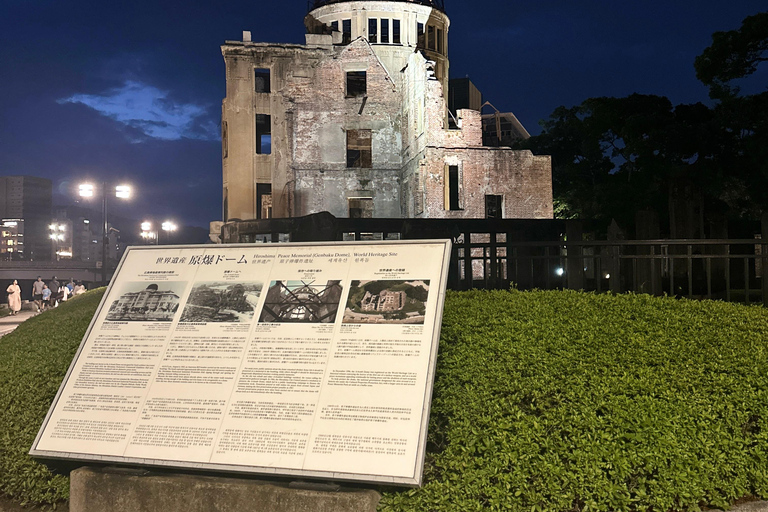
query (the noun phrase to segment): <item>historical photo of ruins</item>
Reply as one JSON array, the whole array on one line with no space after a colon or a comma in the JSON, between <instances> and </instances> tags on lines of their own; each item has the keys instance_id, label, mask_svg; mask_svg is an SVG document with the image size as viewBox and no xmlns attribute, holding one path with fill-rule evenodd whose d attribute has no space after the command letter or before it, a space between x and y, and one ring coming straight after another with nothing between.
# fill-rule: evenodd
<instances>
[{"instance_id":1,"label":"historical photo of ruins","mask_svg":"<svg viewBox=\"0 0 768 512\"><path fill-rule=\"evenodd\" d=\"M237 283L215 282L201 282L194 285L185 305L179 321L185 322L223 322L246 323L253 320L263 286L262 282Z\"/></svg>"},{"instance_id":2,"label":"historical photo of ruins","mask_svg":"<svg viewBox=\"0 0 768 512\"><path fill-rule=\"evenodd\" d=\"M124 285L117 300L112 301L106 316L107 321L167 322L171 322L178 309L181 291L186 287L186 282L165 282L159 283L131 282Z\"/></svg>"},{"instance_id":3,"label":"historical photo of ruins","mask_svg":"<svg viewBox=\"0 0 768 512\"><path fill-rule=\"evenodd\" d=\"M268 291L259 321L264 322L291 323L335 323L342 292L342 287L339 280L331 280L320 282L313 281L291 280L281 281L272 281Z\"/></svg>"},{"instance_id":4,"label":"historical photo of ruins","mask_svg":"<svg viewBox=\"0 0 768 512\"><path fill-rule=\"evenodd\" d=\"M346 308L343 319L343 323L361 324L366 323L399 324L423 324L425 319L426 304L429 292L429 280L417 280L413 281L397 280L387 280L365 281L353 280L351 284Z\"/></svg>"}]
</instances>

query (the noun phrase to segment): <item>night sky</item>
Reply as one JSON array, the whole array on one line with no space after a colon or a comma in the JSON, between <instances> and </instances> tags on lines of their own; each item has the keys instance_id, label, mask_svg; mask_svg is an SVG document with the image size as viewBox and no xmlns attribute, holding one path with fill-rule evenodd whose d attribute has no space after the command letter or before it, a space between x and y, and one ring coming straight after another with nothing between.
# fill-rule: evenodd
<instances>
[{"instance_id":1,"label":"night sky","mask_svg":"<svg viewBox=\"0 0 768 512\"><path fill-rule=\"evenodd\" d=\"M137 191L137 198L120 206L115 199L111 211L140 220L146 217L205 227L209 221L221 219L221 178L220 109L225 90L224 65L219 46L226 40L241 40L243 30L251 30L254 42L303 43L306 0L201 1L184 3L164 0L126 2L53 0L4 0L0 9L0 175L31 175L53 179L56 203L65 205L77 199L76 185L87 179L131 182ZM737 29L744 17L766 9L766 0L665 0L626 1L566 0L511 2L502 0L446 1L446 9L452 21L448 39L452 78L469 76L487 99L502 111L513 111L532 134L540 133L538 123L560 105L572 106L594 96L624 96L634 92L669 96L673 103L708 102L707 89L696 80L692 61L710 44L712 31ZM746 90L768 82L767 69L745 84Z\"/></svg>"}]
</instances>

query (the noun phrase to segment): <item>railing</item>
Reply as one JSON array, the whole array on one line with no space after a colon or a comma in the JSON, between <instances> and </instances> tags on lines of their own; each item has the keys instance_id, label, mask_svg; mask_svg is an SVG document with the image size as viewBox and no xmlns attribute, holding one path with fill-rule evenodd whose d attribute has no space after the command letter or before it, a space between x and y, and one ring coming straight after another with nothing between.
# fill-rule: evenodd
<instances>
[{"instance_id":1,"label":"railing","mask_svg":"<svg viewBox=\"0 0 768 512\"><path fill-rule=\"evenodd\" d=\"M575 289L600 292L631 292L765 304L768 300L768 279L763 279L763 271L768 268L768 244L758 239L585 240L584 222L554 220L428 219L338 219L326 213L299 218L232 222L224 225L223 238L224 242L262 242L413 239L448 238L453 242L448 284L451 289L462 290L473 288L504 289L512 286L522 289Z\"/></svg>"}]
</instances>

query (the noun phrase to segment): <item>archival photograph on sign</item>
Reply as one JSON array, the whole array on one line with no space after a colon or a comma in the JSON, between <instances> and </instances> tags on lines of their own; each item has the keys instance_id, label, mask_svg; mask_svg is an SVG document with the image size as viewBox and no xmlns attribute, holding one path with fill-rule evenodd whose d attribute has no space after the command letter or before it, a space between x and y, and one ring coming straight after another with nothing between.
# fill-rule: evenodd
<instances>
[{"instance_id":1,"label":"archival photograph on sign","mask_svg":"<svg viewBox=\"0 0 768 512\"><path fill-rule=\"evenodd\" d=\"M310 280L291 280L281 281L272 281L268 291L259 321L263 322L290 323L334 323L336 318L342 293L342 287L339 280L318 281Z\"/></svg>"},{"instance_id":2,"label":"archival photograph on sign","mask_svg":"<svg viewBox=\"0 0 768 512\"><path fill-rule=\"evenodd\" d=\"M219 282L214 282L195 283L187 300L180 318L180 322L251 322L254 317L263 286L262 282L247 282L243 283Z\"/></svg>"},{"instance_id":3,"label":"archival photograph on sign","mask_svg":"<svg viewBox=\"0 0 768 512\"><path fill-rule=\"evenodd\" d=\"M343 323L352 324L376 323L383 324L423 324L425 319L426 305L429 292L429 280L406 281L402 280L353 280L351 284L346 308L343 319Z\"/></svg>"},{"instance_id":4,"label":"archival photograph on sign","mask_svg":"<svg viewBox=\"0 0 768 512\"><path fill-rule=\"evenodd\" d=\"M119 297L110 304L106 317L107 321L171 322L179 307L180 296L186 285L186 282L162 282L158 283L136 282L128 282L121 288Z\"/></svg>"}]
</instances>

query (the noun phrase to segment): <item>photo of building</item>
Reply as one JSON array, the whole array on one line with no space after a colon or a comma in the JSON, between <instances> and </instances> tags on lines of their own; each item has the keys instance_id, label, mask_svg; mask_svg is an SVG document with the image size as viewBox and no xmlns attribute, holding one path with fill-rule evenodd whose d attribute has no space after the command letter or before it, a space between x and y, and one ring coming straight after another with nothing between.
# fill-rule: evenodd
<instances>
[{"instance_id":1,"label":"photo of building","mask_svg":"<svg viewBox=\"0 0 768 512\"><path fill-rule=\"evenodd\" d=\"M378 323L401 324L423 324L429 292L429 280L410 281L396 280L361 281L356 280L351 282L349 294L343 319L343 323Z\"/></svg>"},{"instance_id":2,"label":"photo of building","mask_svg":"<svg viewBox=\"0 0 768 512\"><path fill-rule=\"evenodd\" d=\"M341 299L342 287L339 280L332 280L322 283L316 283L312 281L273 281L268 291L259 321L266 322L334 323Z\"/></svg>"},{"instance_id":3,"label":"photo of building","mask_svg":"<svg viewBox=\"0 0 768 512\"><path fill-rule=\"evenodd\" d=\"M254 317L263 286L261 282L241 283L213 282L195 283L187 300L180 318L180 322L250 322Z\"/></svg>"},{"instance_id":4,"label":"photo of building","mask_svg":"<svg viewBox=\"0 0 768 512\"><path fill-rule=\"evenodd\" d=\"M243 41L227 41L221 48L226 68L226 95L222 104L223 222L280 217L296 217L326 211L339 218L553 218L551 158L513 149L504 145L528 134L510 112L483 121L479 92L459 80L449 106L448 34L451 23L441 0L352 1L313 0L305 18L306 36L304 45L251 41L251 32L243 32ZM483 125L496 131L483 138Z\"/></svg>"},{"instance_id":5,"label":"photo of building","mask_svg":"<svg viewBox=\"0 0 768 512\"><path fill-rule=\"evenodd\" d=\"M180 296L178 290L183 290L186 284L181 282L162 282L163 290L158 284L134 283L128 283L118 299L113 301L106 316L106 321L152 321L171 322L178 309Z\"/></svg>"}]
</instances>

